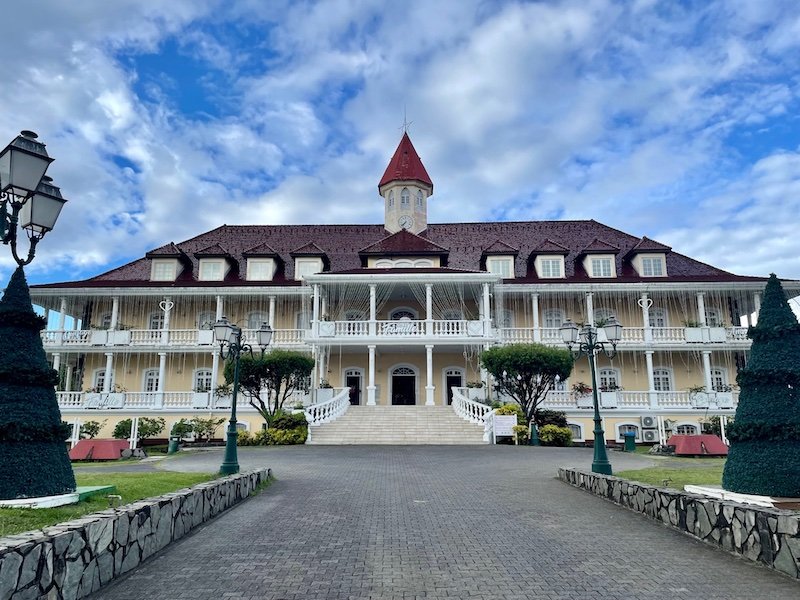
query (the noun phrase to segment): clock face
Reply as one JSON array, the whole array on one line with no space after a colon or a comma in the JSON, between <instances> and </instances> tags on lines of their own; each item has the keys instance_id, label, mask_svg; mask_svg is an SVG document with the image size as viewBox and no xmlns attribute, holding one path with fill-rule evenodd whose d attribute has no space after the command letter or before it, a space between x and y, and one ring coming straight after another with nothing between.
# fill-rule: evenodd
<instances>
[{"instance_id":1,"label":"clock face","mask_svg":"<svg viewBox=\"0 0 800 600\"><path fill-rule=\"evenodd\" d=\"M399 217L398 222L399 226L404 229L410 229L413 225L413 219L407 215Z\"/></svg>"}]
</instances>

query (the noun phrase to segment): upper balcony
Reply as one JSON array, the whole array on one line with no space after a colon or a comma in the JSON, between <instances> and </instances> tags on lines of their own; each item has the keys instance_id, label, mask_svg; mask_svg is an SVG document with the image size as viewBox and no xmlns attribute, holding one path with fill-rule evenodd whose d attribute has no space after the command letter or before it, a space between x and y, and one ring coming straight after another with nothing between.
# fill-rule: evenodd
<instances>
[{"instance_id":1,"label":"upper balcony","mask_svg":"<svg viewBox=\"0 0 800 600\"><path fill-rule=\"evenodd\" d=\"M723 345L746 349L750 347L751 341L747 336L747 327L624 327L618 347L625 348L652 346L677 349L702 345ZM563 344L559 328L501 328L499 332L499 339L505 343L521 343L540 342L546 344ZM598 328L599 341L605 341L605 334L602 328Z\"/></svg>"},{"instance_id":2,"label":"upper balcony","mask_svg":"<svg viewBox=\"0 0 800 600\"><path fill-rule=\"evenodd\" d=\"M353 321L321 321L307 333L306 341L313 343L361 344L368 343L406 343L417 344L426 342L449 343L475 343L477 339L496 341L490 323L479 320L416 320L404 318L397 320Z\"/></svg>"}]
</instances>

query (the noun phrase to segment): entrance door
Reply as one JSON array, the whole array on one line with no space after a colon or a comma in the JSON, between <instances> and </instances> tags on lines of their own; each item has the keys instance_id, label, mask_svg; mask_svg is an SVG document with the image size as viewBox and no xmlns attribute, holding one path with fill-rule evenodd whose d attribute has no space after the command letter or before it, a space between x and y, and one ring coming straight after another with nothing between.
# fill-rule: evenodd
<instances>
[{"instance_id":1,"label":"entrance door","mask_svg":"<svg viewBox=\"0 0 800 600\"><path fill-rule=\"evenodd\" d=\"M351 405L359 405L361 396L362 378L360 371L354 370L348 370L345 374L345 385L349 388L350 392L349 398Z\"/></svg>"},{"instance_id":2,"label":"entrance door","mask_svg":"<svg viewBox=\"0 0 800 600\"><path fill-rule=\"evenodd\" d=\"M453 394L452 387L463 387L464 384L463 379L463 374L460 370L451 369L445 372L445 382L447 393L447 403L448 405L452 404Z\"/></svg>"},{"instance_id":3,"label":"entrance door","mask_svg":"<svg viewBox=\"0 0 800 600\"><path fill-rule=\"evenodd\" d=\"M412 369L405 367L396 368L392 373L392 405L416 405L416 374Z\"/></svg>"}]
</instances>

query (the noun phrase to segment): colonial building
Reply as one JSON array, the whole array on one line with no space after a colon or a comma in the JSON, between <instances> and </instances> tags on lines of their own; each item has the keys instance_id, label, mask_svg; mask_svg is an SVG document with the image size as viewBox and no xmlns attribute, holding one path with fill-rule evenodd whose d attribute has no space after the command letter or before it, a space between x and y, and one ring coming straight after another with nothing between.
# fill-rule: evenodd
<instances>
[{"instance_id":1,"label":"colonial building","mask_svg":"<svg viewBox=\"0 0 800 600\"><path fill-rule=\"evenodd\" d=\"M491 393L491 383L479 368L479 353L492 345L525 342L562 345L558 329L565 319L599 325L614 314L625 327L613 361L599 355L597 372L608 440L620 440L625 431L635 431L640 441L658 441L667 428L682 432L698 431L703 419L715 414L732 414L736 403L736 372L747 360L746 326L757 313L765 279L739 276L689 258L654 240L625 233L593 220L428 224L427 211L435 186L405 133L377 187L386 217L377 225L224 225L183 242L165 244L133 262L88 279L32 287L33 301L47 310L55 327L42 333L46 351L62 375L58 395L63 415L73 423L105 419L104 436L120 418L163 415L169 423L194 415L227 414L231 398L217 392L223 368L209 327L223 315L241 326L249 340L263 321L274 328L273 346L312 353L317 363L308 392L297 396L312 420L327 423L357 404L339 424L339 432L379 413L392 420L392 406L414 406L418 421L446 411L479 422L484 410L469 399ZM566 411L576 441L591 439L591 398L579 389L592 380L585 357L577 362L572 376L549 395L545 407ZM242 427L261 428L261 418L240 398ZM338 441L322 435L333 423L313 429L316 440ZM382 441L375 427L362 441Z\"/></svg>"}]
</instances>

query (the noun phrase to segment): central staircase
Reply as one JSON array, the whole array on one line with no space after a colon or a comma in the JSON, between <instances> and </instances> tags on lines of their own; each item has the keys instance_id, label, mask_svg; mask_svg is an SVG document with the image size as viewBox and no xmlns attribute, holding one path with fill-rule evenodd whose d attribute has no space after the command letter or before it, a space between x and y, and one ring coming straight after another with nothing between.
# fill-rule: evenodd
<instances>
[{"instance_id":1,"label":"central staircase","mask_svg":"<svg viewBox=\"0 0 800 600\"><path fill-rule=\"evenodd\" d=\"M430 445L483 444L483 427L469 422L458 417L449 406L351 406L345 414L334 421L311 428L311 444L329 445L382 444L411 445Z\"/></svg>"}]
</instances>

